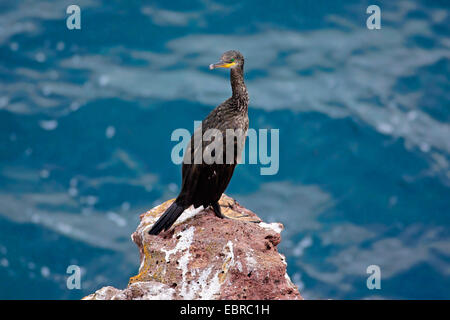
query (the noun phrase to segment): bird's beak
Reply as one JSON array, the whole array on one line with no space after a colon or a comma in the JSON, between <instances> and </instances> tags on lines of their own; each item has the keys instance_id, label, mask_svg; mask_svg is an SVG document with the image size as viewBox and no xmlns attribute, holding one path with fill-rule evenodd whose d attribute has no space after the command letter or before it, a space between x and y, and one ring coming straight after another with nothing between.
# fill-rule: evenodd
<instances>
[{"instance_id":1,"label":"bird's beak","mask_svg":"<svg viewBox=\"0 0 450 320\"><path fill-rule=\"evenodd\" d=\"M212 70L216 68L229 68L235 65L237 63L235 62L228 63L223 61L219 61L219 62L212 64L209 65L209 69Z\"/></svg>"}]
</instances>

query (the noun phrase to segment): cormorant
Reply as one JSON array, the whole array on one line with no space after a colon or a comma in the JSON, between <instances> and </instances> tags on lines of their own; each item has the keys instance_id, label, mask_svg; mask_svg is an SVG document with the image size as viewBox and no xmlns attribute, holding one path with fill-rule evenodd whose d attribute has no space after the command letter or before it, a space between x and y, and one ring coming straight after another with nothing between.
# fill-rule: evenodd
<instances>
[{"instance_id":1,"label":"cormorant","mask_svg":"<svg viewBox=\"0 0 450 320\"><path fill-rule=\"evenodd\" d=\"M196 208L201 206L205 208L211 206L216 216L224 218L218 202L230 181L236 165L240 158L249 124L248 113L248 104L249 100L247 91L244 81L244 57L239 51L231 50L223 53L219 62L208 66L211 70L217 68L230 68L230 79L232 91L232 96L214 109L203 121L201 125L192 136L183 160L182 171L182 183L181 190L177 198L152 227L148 234L157 235L162 231L170 228L183 211L192 205ZM217 142L220 148L211 150L211 156L216 160L212 163L205 157L205 150L211 149L212 142ZM213 132L214 139L207 140L203 134ZM229 136L228 132L234 132L236 136ZM221 138L214 134L221 132ZM216 153L222 151L222 158ZM227 137L230 144L227 144Z\"/></svg>"}]
</instances>

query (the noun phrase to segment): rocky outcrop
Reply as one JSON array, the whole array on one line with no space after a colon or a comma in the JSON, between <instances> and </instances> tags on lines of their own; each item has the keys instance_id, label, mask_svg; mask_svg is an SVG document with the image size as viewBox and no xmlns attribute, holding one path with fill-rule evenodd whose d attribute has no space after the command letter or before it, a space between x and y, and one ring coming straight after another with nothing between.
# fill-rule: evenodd
<instances>
[{"instance_id":1,"label":"rocky outcrop","mask_svg":"<svg viewBox=\"0 0 450 320\"><path fill-rule=\"evenodd\" d=\"M132 234L132 238L139 248L141 262L138 275L130 278L128 288L121 290L111 287L105 287L84 298L101 300L114 299L124 300L141 299L303 299L286 272L286 264L284 256L278 253L276 246L281 242L280 232L284 227L278 223L265 224L252 212L241 206L230 197L223 195L220 201L222 212L233 219L221 219L216 217L211 209L186 209L171 229L156 236L148 235L148 231L162 213L169 207L173 200L168 201L141 215L141 221L136 231Z\"/></svg>"}]
</instances>

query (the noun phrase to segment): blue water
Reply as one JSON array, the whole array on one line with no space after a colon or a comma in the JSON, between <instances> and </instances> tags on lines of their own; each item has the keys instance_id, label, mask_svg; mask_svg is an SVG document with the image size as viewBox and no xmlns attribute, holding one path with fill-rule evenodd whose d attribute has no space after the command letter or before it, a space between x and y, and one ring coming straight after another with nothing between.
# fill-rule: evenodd
<instances>
[{"instance_id":1,"label":"blue water","mask_svg":"<svg viewBox=\"0 0 450 320\"><path fill-rule=\"evenodd\" d=\"M209 1L1 1L0 19L0 299L78 299L107 284L123 288L138 269L138 250L129 237L137 226L140 213L176 195L180 185L180 167L171 163L171 133L179 127L192 131L194 120L200 120L214 107L230 95L227 71L207 69L227 49L238 49L246 56L246 82L250 95L250 127L256 129L280 129L279 173L271 176L260 175L261 165L240 165L226 192L267 221L285 223L280 251L287 256L289 274L306 299L450 299L450 14L448 1ZM75 2L81 7L81 30L67 30L65 8ZM366 29L366 9L371 3L381 6L381 30ZM68 290L66 268L74 263L82 268L81 290ZM366 267L377 264L381 271L381 290L368 290Z\"/></svg>"}]
</instances>

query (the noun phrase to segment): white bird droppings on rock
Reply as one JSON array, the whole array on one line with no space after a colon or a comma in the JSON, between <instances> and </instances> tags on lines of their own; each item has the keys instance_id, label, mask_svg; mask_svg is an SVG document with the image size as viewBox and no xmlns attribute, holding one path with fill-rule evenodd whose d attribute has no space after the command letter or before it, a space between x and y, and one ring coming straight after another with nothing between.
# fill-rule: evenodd
<instances>
[{"instance_id":1,"label":"white bird droppings on rock","mask_svg":"<svg viewBox=\"0 0 450 320\"><path fill-rule=\"evenodd\" d=\"M272 230L280 234L283 229L283 225L280 223L270 223L260 222L259 225L264 228L270 230Z\"/></svg>"}]
</instances>

